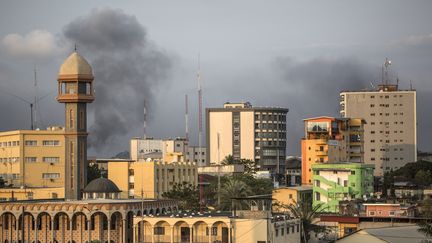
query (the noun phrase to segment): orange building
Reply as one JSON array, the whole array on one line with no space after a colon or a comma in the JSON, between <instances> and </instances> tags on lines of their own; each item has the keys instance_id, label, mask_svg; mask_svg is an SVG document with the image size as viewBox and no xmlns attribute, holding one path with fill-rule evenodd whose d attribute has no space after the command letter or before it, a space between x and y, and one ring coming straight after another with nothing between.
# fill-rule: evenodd
<instances>
[{"instance_id":1,"label":"orange building","mask_svg":"<svg viewBox=\"0 0 432 243\"><path fill-rule=\"evenodd\" d=\"M363 119L355 118L338 118L324 116L314 118L304 119L305 129L305 137L301 140L302 158L302 185L308 185L312 184L312 165L318 163L353 162L363 163L363 126L365 122Z\"/></svg>"}]
</instances>

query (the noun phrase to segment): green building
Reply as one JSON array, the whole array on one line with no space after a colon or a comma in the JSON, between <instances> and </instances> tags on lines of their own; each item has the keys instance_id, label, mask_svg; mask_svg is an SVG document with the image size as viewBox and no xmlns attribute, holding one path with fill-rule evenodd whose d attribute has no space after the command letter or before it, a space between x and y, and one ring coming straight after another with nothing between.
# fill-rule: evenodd
<instances>
[{"instance_id":1,"label":"green building","mask_svg":"<svg viewBox=\"0 0 432 243\"><path fill-rule=\"evenodd\" d=\"M374 169L374 165L361 163L356 163L343 162L339 163L325 163L315 164L312 166L313 174L313 205L323 204L323 211L337 213L339 212L339 202L343 200L349 200L363 197L364 195L369 196L373 191L373 185L374 179L373 175Z\"/></svg>"}]
</instances>

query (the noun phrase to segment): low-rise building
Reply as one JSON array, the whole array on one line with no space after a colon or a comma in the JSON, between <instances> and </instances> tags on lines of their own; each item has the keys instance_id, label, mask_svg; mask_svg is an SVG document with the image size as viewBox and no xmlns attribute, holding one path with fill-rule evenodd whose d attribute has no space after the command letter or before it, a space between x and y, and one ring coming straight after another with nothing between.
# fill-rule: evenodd
<instances>
[{"instance_id":1,"label":"low-rise building","mask_svg":"<svg viewBox=\"0 0 432 243\"><path fill-rule=\"evenodd\" d=\"M249 210L236 210L232 212L213 212L196 213L190 212L174 213L167 215L155 215L140 217L135 217L133 221L134 229L134 242L152 242L156 243L175 242L210 242L214 243L249 242L253 242L262 243L266 242L283 243L287 242L300 243L301 228L299 219L291 219L284 215L272 215L268 208L262 205L269 205L269 203L261 204L262 198L251 198L252 201L261 207L253 207Z\"/></svg>"},{"instance_id":2,"label":"low-rise building","mask_svg":"<svg viewBox=\"0 0 432 243\"><path fill-rule=\"evenodd\" d=\"M415 217L415 207L413 206L404 206L400 204L380 203L374 203L370 204L366 203L364 205L363 203L365 215L367 216L378 217Z\"/></svg>"},{"instance_id":3,"label":"low-rise building","mask_svg":"<svg viewBox=\"0 0 432 243\"><path fill-rule=\"evenodd\" d=\"M244 165L240 164L231 164L229 165L216 165L204 166L198 167L198 174L205 174L215 176L219 176L232 175L237 174L244 173Z\"/></svg>"},{"instance_id":4,"label":"low-rise building","mask_svg":"<svg viewBox=\"0 0 432 243\"><path fill-rule=\"evenodd\" d=\"M337 213L339 210L339 202L342 200L348 200L366 197L373 193L373 187L374 179L373 175L374 165L359 163L349 163L330 163L316 164L312 166L313 174L313 205L322 204L323 211Z\"/></svg>"},{"instance_id":5,"label":"low-rise building","mask_svg":"<svg viewBox=\"0 0 432 243\"><path fill-rule=\"evenodd\" d=\"M124 161L114 160L116 161L108 161L108 179L112 180L121 190L121 198L162 198L162 194L172 189L175 184L184 182L196 186L198 181L197 167L195 163L189 162L165 162L154 160Z\"/></svg>"},{"instance_id":6,"label":"low-rise building","mask_svg":"<svg viewBox=\"0 0 432 243\"><path fill-rule=\"evenodd\" d=\"M51 199L64 198L64 187L42 187L20 188L13 188L15 187L10 188L0 188L0 201L7 201L26 200L30 200Z\"/></svg>"},{"instance_id":7,"label":"low-rise building","mask_svg":"<svg viewBox=\"0 0 432 243\"><path fill-rule=\"evenodd\" d=\"M300 202L305 203L312 205L312 190L313 192L312 186L298 186L296 187L282 187L274 189L273 188L272 197L275 200L273 205L273 210L277 212L287 212L287 207L290 205L294 205Z\"/></svg>"}]
</instances>

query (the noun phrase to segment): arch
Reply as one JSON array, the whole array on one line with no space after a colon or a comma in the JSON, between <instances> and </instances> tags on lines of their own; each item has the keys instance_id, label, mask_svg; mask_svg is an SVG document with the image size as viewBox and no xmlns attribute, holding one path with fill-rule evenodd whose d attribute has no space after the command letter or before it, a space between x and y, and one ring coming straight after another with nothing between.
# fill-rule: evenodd
<instances>
[{"instance_id":1,"label":"arch","mask_svg":"<svg viewBox=\"0 0 432 243\"><path fill-rule=\"evenodd\" d=\"M77 230L79 226L81 229L81 226L83 230L87 230L88 229L87 220L87 215L82 212L75 212L72 216L72 230Z\"/></svg>"},{"instance_id":2,"label":"arch","mask_svg":"<svg viewBox=\"0 0 432 243\"><path fill-rule=\"evenodd\" d=\"M172 211L171 207L168 207L167 212L168 213L172 213Z\"/></svg>"},{"instance_id":3,"label":"arch","mask_svg":"<svg viewBox=\"0 0 432 243\"><path fill-rule=\"evenodd\" d=\"M64 212L59 212L54 215L54 229L57 230L70 230L69 219L70 219L68 214Z\"/></svg>"},{"instance_id":4,"label":"arch","mask_svg":"<svg viewBox=\"0 0 432 243\"><path fill-rule=\"evenodd\" d=\"M160 220L154 224L154 241L157 242L170 242L171 233L171 229L170 225L167 221L163 220Z\"/></svg>"},{"instance_id":5,"label":"arch","mask_svg":"<svg viewBox=\"0 0 432 243\"><path fill-rule=\"evenodd\" d=\"M152 241L151 237L153 233L152 229L153 229L152 225L147 221L142 218L142 220L138 221L137 226L137 233L138 231L137 237L138 237L137 241L140 242L152 242Z\"/></svg>"},{"instance_id":6,"label":"arch","mask_svg":"<svg viewBox=\"0 0 432 243\"><path fill-rule=\"evenodd\" d=\"M166 208L162 208L161 211L162 214L166 214L167 211Z\"/></svg>"},{"instance_id":7,"label":"arch","mask_svg":"<svg viewBox=\"0 0 432 243\"><path fill-rule=\"evenodd\" d=\"M155 211L155 214L158 215L160 214L160 209L158 207Z\"/></svg>"},{"instance_id":8,"label":"arch","mask_svg":"<svg viewBox=\"0 0 432 243\"><path fill-rule=\"evenodd\" d=\"M143 212L143 215L148 215L148 212L146 208Z\"/></svg>"},{"instance_id":9,"label":"arch","mask_svg":"<svg viewBox=\"0 0 432 243\"><path fill-rule=\"evenodd\" d=\"M152 209L149 210L149 215L154 215L154 210Z\"/></svg>"},{"instance_id":10,"label":"arch","mask_svg":"<svg viewBox=\"0 0 432 243\"><path fill-rule=\"evenodd\" d=\"M222 221L217 221L213 223L211 228L209 234L211 238L211 242L216 241L223 243L228 243L229 231L229 229L228 224Z\"/></svg>"},{"instance_id":11,"label":"arch","mask_svg":"<svg viewBox=\"0 0 432 243\"><path fill-rule=\"evenodd\" d=\"M190 242L190 225L184 221L178 221L174 224L173 229L174 242Z\"/></svg>"},{"instance_id":12,"label":"arch","mask_svg":"<svg viewBox=\"0 0 432 243\"><path fill-rule=\"evenodd\" d=\"M111 230L117 230L120 225L122 221L123 217L123 215L118 211L114 212L110 215L110 222L111 220L110 226L109 226Z\"/></svg>"},{"instance_id":13,"label":"arch","mask_svg":"<svg viewBox=\"0 0 432 243\"><path fill-rule=\"evenodd\" d=\"M108 217L104 212L98 211L97 211L90 216L90 229L93 230L97 229L96 225L100 226L99 231L102 232L108 230ZM103 237L103 234L100 234L96 239ZM96 236L92 236L93 239ZM100 239L98 240L102 240L104 239Z\"/></svg>"},{"instance_id":14,"label":"arch","mask_svg":"<svg viewBox=\"0 0 432 243\"><path fill-rule=\"evenodd\" d=\"M136 213L137 218L138 217L142 216L141 210L138 210Z\"/></svg>"},{"instance_id":15,"label":"arch","mask_svg":"<svg viewBox=\"0 0 432 243\"><path fill-rule=\"evenodd\" d=\"M193 224L193 233L194 231L193 238L193 242L209 242L210 233L210 229L208 224L205 222L201 220L199 220Z\"/></svg>"}]
</instances>

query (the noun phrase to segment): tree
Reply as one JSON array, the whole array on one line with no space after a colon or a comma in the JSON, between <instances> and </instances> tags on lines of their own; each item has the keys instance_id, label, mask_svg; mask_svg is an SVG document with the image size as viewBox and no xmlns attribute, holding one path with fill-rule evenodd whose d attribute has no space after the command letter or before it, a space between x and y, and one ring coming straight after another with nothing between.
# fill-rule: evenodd
<instances>
[{"instance_id":1,"label":"tree","mask_svg":"<svg viewBox=\"0 0 432 243\"><path fill-rule=\"evenodd\" d=\"M247 184L243 181L237 178L233 177L231 177L224 183L220 192L221 204L220 206L219 204L219 209L226 210L232 210L232 198L241 197L246 197L250 195L251 193L250 189ZM234 206L237 207L235 208L241 209L242 205L238 204Z\"/></svg>"},{"instance_id":2,"label":"tree","mask_svg":"<svg viewBox=\"0 0 432 243\"><path fill-rule=\"evenodd\" d=\"M430 223L424 222L420 222L422 223L418 223L419 228L418 231L419 232L425 235L425 237L430 238L432 238L432 224ZM427 239L423 241L421 242L432 242L432 240L427 240Z\"/></svg>"},{"instance_id":3,"label":"tree","mask_svg":"<svg viewBox=\"0 0 432 243\"><path fill-rule=\"evenodd\" d=\"M197 187L185 182L181 183L176 183L171 190L162 194L162 197L169 199L173 199L178 200L179 205L179 209L184 210L199 210L200 208L199 197L199 191Z\"/></svg>"},{"instance_id":4,"label":"tree","mask_svg":"<svg viewBox=\"0 0 432 243\"><path fill-rule=\"evenodd\" d=\"M222 165L229 165L236 164L237 161L236 161L232 155L227 155L221 162Z\"/></svg>"},{"instance_id":5,"label":"tree","mask_svg":"<svg viewBox=\"0 0 432 243\"><path fill-rule=\"evenodd\" d=\"M323 232L326 230L325 226L321 226L319 225L313 224L313 220L319 216L317 215L323 211L323 204L319 204L312 206L310 202L303 201L299 201L289 205L283 205L281 206L287 208L289 213L294 217L300 219L303 231L302 236L302 242L307 242L310 238L310 233L313 232L320 233L318 232Z\"/></svg>"},{"instance_id":6,"label":"tree","mask_svg":"<svg viewBox=\"0 0 432 243\"><path fill-rule=\"evenodd\" d=\"M97 164L92 164L94 165L89 165L87 171L87 181L90 182L95 179L102 177L101 171L98 167Z\"/></svg>"},{"instance_id":7,"label":"tree","mask_svg":"<svg viewBox=\"0 0 432 243\"><path fill-rule=\"evenodd\" d=\"M2 178L4 177L0 177L0 188L4 188L6 183L5 184L5 180Z\"/></svg>"},{"instance_id":8,"label":"tree","mask_svg":"<svg viewBox=\"0 0 432 243\"><path fill-rule=\"evenodd\" d=\"M256 168L256 162L252 160L246 159L241 159L239 162L240 165L241 163L244 167L244 173L251 175L256 174L257 169Z\"/></svg>"},{"instance_id":9,"label":"tree","mask_svg":"<svg viewBox=\"0 0 432 243\"><path fill-rule=\"evenodd\" d=\"M429 186L431 183L432 175L430 171L419 170L415 175L414 180L417 184L417 185L424 186Z\"/></svg>"}]
</instances>

